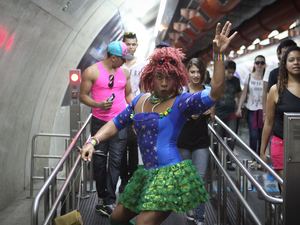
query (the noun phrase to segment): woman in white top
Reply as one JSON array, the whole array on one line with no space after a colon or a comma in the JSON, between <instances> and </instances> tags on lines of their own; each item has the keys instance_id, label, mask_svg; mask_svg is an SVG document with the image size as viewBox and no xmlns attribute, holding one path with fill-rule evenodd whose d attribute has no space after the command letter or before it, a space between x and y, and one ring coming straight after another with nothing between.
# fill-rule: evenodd
<instances>
[{"instance_id":1,"label":"woman in white top","mask_svg":"<svg viewBox=\"0 0 300 225\"><path fill-rule=\"evenodd\" d=\"M263 89L263 78L265 70L265 56L259 55L255 57L253 69L252 73L248 75L245 79L243 92L241 98L237 112L237 116L241 117L242 113L241 108L249 92L249 98L248 98L246 106L248 110L248 116L247 120L249 131L249 138L250 148L254 151L260 156L260 150L261 140L263 125L263 110L262 112L263 107L262 103ZM256 165L255 158L250 165L250 169L254 169ZM261 165L258 165L259 170L261 167Z\"/></svg>"}]
</instances>

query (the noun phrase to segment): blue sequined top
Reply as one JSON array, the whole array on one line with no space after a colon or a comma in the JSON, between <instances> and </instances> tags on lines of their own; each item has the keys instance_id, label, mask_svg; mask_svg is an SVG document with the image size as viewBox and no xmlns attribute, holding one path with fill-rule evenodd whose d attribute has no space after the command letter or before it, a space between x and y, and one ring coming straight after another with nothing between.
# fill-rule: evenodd
<instances>
[{"instance_id":1,"label":"blue sequined top","mask_svg":"<svg viewBox=\"0 0 300 225\"><path fill-rule=\"evenodd\" d=\"M129 104L127 108L113 119L113 121L119 130L124 129L125 127L133 124L136 132L144 166L147 170L175 164L181 162L182 160L177 148L177 139L180 133L180 132L186 121L191 115L205 112L215 104L209 96L210 88L208 88L198 93L185 93L177 96L169 114L160 118L158 112L140 113L135 114L131 120L130 115L134 113L134 109L137 102L144 93L139 95Z\"/></svg>"}]
</instances>

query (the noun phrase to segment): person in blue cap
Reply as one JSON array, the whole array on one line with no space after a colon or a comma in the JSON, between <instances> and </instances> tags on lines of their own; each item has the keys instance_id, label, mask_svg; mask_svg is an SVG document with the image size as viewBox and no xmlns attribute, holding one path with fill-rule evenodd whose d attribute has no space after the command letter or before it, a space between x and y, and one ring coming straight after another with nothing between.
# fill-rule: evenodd
<instances>
[{"instance_id":1,"label":"person in blue cap","mask_svg":"<svg viewBox=\"0 0 300 225\"><path fill-rule=\"evenodd\" d=\"M157 43L156 48L170 47L171 47L171 45L165 42L162 42L158 44Z\"/></svg>"},{"instance_id":2,"label":"person in blue cap","mask_svg":"<svg viewBox=\"0 0 300 225\"><path fill-rule=\"evenodd\" d=\"M89 67L83 72L80 90L80 101L86 105L92 107L92 112L91 135L93 135L103 126L126 108L126 101L128 105L134 97L131 90L130 75L128 69L120 67L125 63L125 59L133 59L132 55L128 54L127 46L124 42L118 41L113 41L108 45L107 56L103 61L96 63ZM122 130L114 135L110 140L102 142L96 146L93 161L94 178L96 182L96 187L98 195L98 203L95 207L95 210L106 216L110 215L115 206L116 198L115 192L120 170L122 157L126 144L127 134L126 130ZM107 159L107 155L109 151L109 157L108 168L106 171Z\"/></svg>"}]
</instances>

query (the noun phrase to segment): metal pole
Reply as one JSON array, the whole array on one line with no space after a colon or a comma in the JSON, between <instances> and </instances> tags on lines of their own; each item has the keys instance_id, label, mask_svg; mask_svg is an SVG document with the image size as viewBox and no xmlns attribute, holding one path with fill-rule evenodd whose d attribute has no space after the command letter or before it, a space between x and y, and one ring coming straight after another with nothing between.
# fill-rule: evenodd
<instances>
[{"instance_id":1,"label":"metal pole","mask_svg":"<svg viewBox=\"0 0 300 225\"><path fill-rule=\"evenodd\" d=\"M226 225L227 223L227 184L226 179L223 175L222 177L223 181L223 224ZM223 157L223 166L226 171L227 169L227 156L226 152L222 147ZM227 146L227 137L224 137L224 141L226 144Z\"/></svg>"},{"instance_id":2,"label":"metal pole","mask_svg":"<svg viewBox=\"0 0 300 225\"><path fill-rule=\"evenodd\" d=\"M271 214L272 216L271 211L271 203L270 203L266 201L265 202L265 225L271 225L272 223Z\"/></svg>"},{"instance_id":3,"label":"metal pole","mask_svg":"<svg viewBox=\"0 0 300 225\"><path fill-rule=\"evenodd\" d=\"M66 213L70 212L70 194L69 196L70 189L70 185L67 185L66 188L65 200L66 198L65 205ZM66 177L68 177L68 175L70 172L70 154L66 160L65 167L66 173ZM66 139L66 146L69 146L70 144L70 138L68 139Z\"/></svg>"},{"instance_id":4,"label":"metal pole","mask_svg":"<svg viewBox=\"0 0 300 225\"><path fill-rule=\"evenodd\" d=\"M243 195L245 200L247 201L248 191L248 181L247 177L245 173L243 173ZM247 225L247 213L245 209L243 211L243 224L246 225ZM248 160L244 159L243 162L244 165L247 169L248 167Z\"/></svg>"},{"instance_id":5,"label":"metal pole","mask_svg":"<svg viewBox=\"0 0 300 225\"><path fill-rule=\"evenodd\" d=\"M44 216L45 218L49 210L49 205L50 197L49 190L50 189L46 190L44 197ZM44 181L45 183L48 178L49 176L49 167L44 167Z\"/></svg>"},{"instance_id":6,"label":"metal pole","mask_svg":"<svg viewBox=\"0 0 300 225\"><path fill-rule=\"evenodd\" d=\"M238 198L236 198L236 224L241 224L241 204ZM241 172L240 167L236 166L236 184L237 188L239 191L240 193L241 189Z\"/></svg>"},{"instance_id":7,"label":"metal pole","mask_svg":"<svg viewBox=\"0 0 300 225\"><path fill-rule=\"evenodd\" d=\"M281 214L281 205L279 205L275 204L275 212L274 223L275 225L279 225L280 224Z\"/></svg>"},{"instance_id":8,"label":"metal pole","mask_svg":"<svg viewBox=\"0 0 300 225\"><path fill-rule=\"evenodd\" d=\"M209 158L210 160L210 164L209 171L210 177L209 192L210 196L212 196L213 190L213 178L214 180L213 170L214 164L213 159L210 154ZM212 133L210 133L210 145L213 150L214 148L214 135L213 137Z\"/></svg>"},{"instance_id":9,"label":"metal pole","mask_svg":"<svg viewBox=\"0 0 300 225\"><path fill-rule=\"evenodd\" d=\"M87 165L85 162L82 167L83 167L83 172L82 170L83 174L83 191L82 198L89 198L89 195L87 195Z\"/></svg>"},{"instance_id":10,"label":"metal pole","mask_svg":"<svg viewBox=\"0 0 300 225\"><path fill-rule=\"evenodd\" d=\"M55 176L52 182L51 187L51 204L52 206L55 201L57 194L57 181L56 176ZM54 219L55 218L57 214L57 210L55 210L55 211L52 218L53 218L52 220L52 224L55 224ZM51 168L51 172L52 174L55 168Z\"/></svg>"},{"instance_id":11,"label":"metal pole","mask_svg":"<svg viewBox=\"0 0 300 225\"><path fill-rule=\"evenodd\" d=\"M218 174L217 175L217 182L218 180L217 185L217 224L220 225L221 223L221 173L220 169L217 169ZM218 157L220 162L222 161L221 158L222 160L221 151L221 145L219 141L218 144Z\"/></svg>"}]
</instances>

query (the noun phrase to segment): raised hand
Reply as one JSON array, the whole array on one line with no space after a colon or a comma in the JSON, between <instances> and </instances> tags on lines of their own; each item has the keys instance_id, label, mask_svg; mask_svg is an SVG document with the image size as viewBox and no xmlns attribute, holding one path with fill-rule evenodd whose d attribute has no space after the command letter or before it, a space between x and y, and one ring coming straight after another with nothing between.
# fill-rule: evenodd
<instances>
[{"instance_id":1,"label":"raised hand","mask_svg":"<svg viewBox=\"0 0 300 225\"><path fill-rule=\"evenodd\" d=\"M232 24L228 21L227 21L224 26L221 33L221 25L219 22L216 27L216 32L215 37L213 41L213 53L218 54L224 53L232 39L236 36L237 32L234 32L229 38L228 36L230 32L231 26Z\"/></svg>"}]
</instances>

